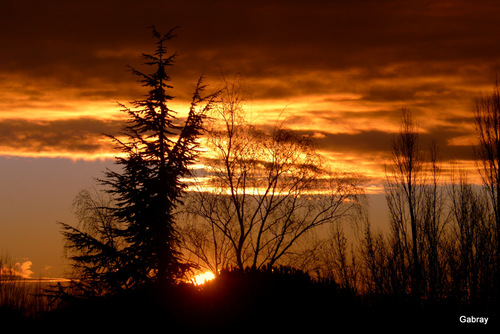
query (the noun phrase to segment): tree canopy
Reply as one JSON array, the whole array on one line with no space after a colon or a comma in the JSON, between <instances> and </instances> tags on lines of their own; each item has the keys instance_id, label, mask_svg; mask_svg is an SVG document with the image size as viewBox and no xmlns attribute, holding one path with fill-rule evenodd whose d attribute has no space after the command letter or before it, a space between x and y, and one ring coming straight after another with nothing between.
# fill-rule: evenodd
<instances>
[{"instance_id":1,"label":"tree canopy","mask_svg":"<svg viewBox=\"0 0 500 334\"><path fill-rule=\"evenodd\" d=\"M184 123L167 104L174 98L170 93L173 88L167 68L173 65L176 54L168 51L167 44L174 36L174 29L165 34L160 34L153 26L152 30L157 46L152 54L143 54L144 65L152 69L149 73L130 68L132 72L149 91L144 98L132 102L130 107L119 104L128 117L120 136L108 135L122 154L116 156L116 165L120 167L118 171L107 170L104 178L99 180L111 197L113 206L108 208L113 224L100 231L94 230L99 235L105 234L111 236L105 241L93 234L62 223L68 249L77 251L72 257L79 268L105 285L108 290L124 289L149 283L172 284L182 278L190 266L183 259L178 247L179 240L175 227L175 207L183 202L181 198L186 186L181 179L190 174L189 167L195 160L199 137L202 132L207 110L211 108L217 94L202 95L205 88L202 77L198 80L187 116ZM115 240L121 240L118 248Z\"/></svg>"}]
</instances>

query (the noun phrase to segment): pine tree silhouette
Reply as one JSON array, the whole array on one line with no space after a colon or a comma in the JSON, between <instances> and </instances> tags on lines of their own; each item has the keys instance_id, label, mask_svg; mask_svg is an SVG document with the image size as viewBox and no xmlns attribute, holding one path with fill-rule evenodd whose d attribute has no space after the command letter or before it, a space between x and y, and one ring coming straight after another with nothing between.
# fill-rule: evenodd
<instances>
[{"instance_id":1,"label":"pine tree silhouette","mask_svg":"<svg viewBox=\"0 0 500 334\"><path fill-rule=\"evenodd\" d=\"M122 134L118 136L108 135L122 154L116 157L115 163L122 168L117 171L107 170L104 178L100 180L114 200L115 206L111 210L115 224L104 232L123 242L119 249L102 242L102 238L90 235L63 223L64 233L70 247L77 251L79 255L72 257L85 269L95 274L88 276L103 282L107 282L109 287L133 288L150 283L157 283L163 286L177 282L191 266L183 262L178 247L179 239L174 225L175 207L181 203L181 198L185 185L181 179L190 173L188 166L194 161L197 151L197 141L203 129L203 121L207 112L212 106L217 94L201 95L205 87L202 83L202 77L198 80L187 118L182 124L168 104L174 97L167 92L172 89L166 68L173 65L176 54L169 54L167 44L174 36L174 28L165 34L161 34L152 26L153 36L156 40L156 48L153 54L143 54L144 65L153 68L152 72L148 73L131 68L132 73L140 78L142 85L148 88L148 94L142 99L133 101L130 107L120 104L128 118Z\"/></svg>"}]
</instances>

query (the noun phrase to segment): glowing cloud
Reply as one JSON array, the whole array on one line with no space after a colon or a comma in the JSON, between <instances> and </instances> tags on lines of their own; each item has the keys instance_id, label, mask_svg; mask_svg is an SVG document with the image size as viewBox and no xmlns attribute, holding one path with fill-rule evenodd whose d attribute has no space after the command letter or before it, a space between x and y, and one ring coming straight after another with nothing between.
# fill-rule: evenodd
<instances>
[{"instance_id":1,"label":"glowing cloud","mask_svg":"<svg viewBox=\"0 0 500 334\"><path fill-rule=\"evenodd\" d=\"M15 279L26 279L31 278L33 271L31 270L32 262L28 260L21 263L16 263L12 266L5 265L3 268L0 268L0 279L8 279L6 280Z\"/></svg>"}]
</instances>

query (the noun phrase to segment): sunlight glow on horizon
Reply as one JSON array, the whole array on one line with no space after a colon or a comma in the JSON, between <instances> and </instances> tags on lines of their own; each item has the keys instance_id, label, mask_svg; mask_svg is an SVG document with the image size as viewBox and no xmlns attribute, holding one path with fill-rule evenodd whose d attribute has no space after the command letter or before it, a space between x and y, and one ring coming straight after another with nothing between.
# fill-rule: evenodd
<instances>
[{"instance_id":1,"label":"sunlight glow on horizon","mask_svg":"<svg viewBox=\"0 0 500 334\"><path fill-rule=\"evenodd\" d=\"M66 152L46 151L42 152L38 152L24 151L26 152L11 150L0 150L0 157L9 158L35 158L33 159L42 158L67 159L73 161L97 161L114 160L117 154L107 151L100 152L96 153L84 153Z\"/></svg>"},{"instance_id":2,"label":"sunlight glow on horizon","mask_svg":"<svg viewBox=\"0 0 500 334\"><path fill-rule=\"evenodd\" d=\"M206 272L196 275L191 279L192 283L197 286L205 284L205 283L214 279L215 279L215 277L214 273L210 271L206 271Z\"/></svg>"}]
</instances>

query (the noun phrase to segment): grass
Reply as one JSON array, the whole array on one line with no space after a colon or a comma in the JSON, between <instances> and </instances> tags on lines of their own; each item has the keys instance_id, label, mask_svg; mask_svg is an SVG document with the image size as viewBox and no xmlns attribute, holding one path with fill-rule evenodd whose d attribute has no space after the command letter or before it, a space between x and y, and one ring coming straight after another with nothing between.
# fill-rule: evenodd
<instances>
[{"instance_id":1,"label":"grass","mask_svg":"<svg viewBox=\"0 0 500 334\"><path fill-rule=\"evenodd\" d=\"M8 256L5 255L0 258L0 321L6 321L10 322L15 321L23 321L35 319L55 308L55 304L51 303L49 298L45 292L50 284L46 281L42 279L32 279L24 277L16 272L14 263L10 261Z\"/></svg>"}]
</instances>

